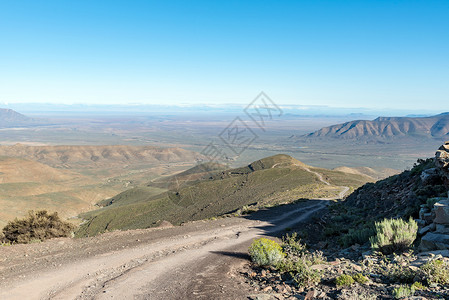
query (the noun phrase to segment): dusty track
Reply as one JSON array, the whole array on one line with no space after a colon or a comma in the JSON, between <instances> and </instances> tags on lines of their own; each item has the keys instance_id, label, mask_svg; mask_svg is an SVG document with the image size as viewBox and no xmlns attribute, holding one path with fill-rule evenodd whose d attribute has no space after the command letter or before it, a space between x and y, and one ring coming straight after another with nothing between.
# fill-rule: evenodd
<instances>
[{"instance_id":1,"label":"dusty track","mask_svg":"<svg viewBox=\"0 0 449 300\"><path fill-rule=\"evenodd\" d=\"M271 235L295 224L305 221L326 206L326 201L312 200L307 202L274 208L255 213L246 218L226 218L213 221L199 221L176 227L108 233L98 237L82 239L60 239L37 244L0 247L0 299L244 299L251 291L240 285L238 281L232 279L232 269L245 262L247 248L253 239L263 235Z\"/></svg>"}]
</instances>

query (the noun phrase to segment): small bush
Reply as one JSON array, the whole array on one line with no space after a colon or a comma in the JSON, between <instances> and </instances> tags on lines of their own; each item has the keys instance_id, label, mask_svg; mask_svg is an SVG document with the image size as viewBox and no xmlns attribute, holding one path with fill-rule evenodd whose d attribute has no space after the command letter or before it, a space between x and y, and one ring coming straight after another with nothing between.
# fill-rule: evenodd
<instances>
[{"instance_id":1,"label":"small bush","mask_svg":"<svg viewBox=\"0 0 449 300\"><path fill-rule=\"evenodd\" d=\"M344 274L339 276L336 279L336 283L337 287L349 286L353 284L354 282L354 281L353 277L349 275Z\"/></svg>"},{"instance_id":2,"label":"small bush","mask_svg":"<svg viewBox=\"0 0 449 300\"><path fill-rule=\"evenodd\" d=\"M417 282L417 281L413 283L411 287L413 288L411 289L418 290L424 290L427 288L424 285L419 282Z\"/></svg>"},{"instance_id":3,"label":"small bush","mask_svg":"<svg viewBox=\"0 0 449 300\"><path fill-rule=\"evenodd\" d=\"M316 270L313 270L309 267L300 261L299 260L296 264L296 269L294 273L290 273L290 275L292 275L294 282L300 287L308 287L316 285L320 283L321 279L322 273Z\"/></svg>"},{"instance_id":4,"label":"small bush","mask_svg":"<svg viewBox=\"0 0 449 300\"><path fill-rule=\"evenodd\" d=\"M410 247L416 238L418 227L417 223L411 217L408 222L401 219L384 219L383 221L375 223L376 235L370 238L371 245L374 250L378 250L384 254L391 254L395 252L402 252L410 248Z\"/></svg>"},{"instance_id":5,"label":"small bush","mask_svg":"<svg viewBox=\"0 0 449 300\"><path fill-rule=\"evenodd\" d=\"M295 232L291 234L292 235L286 234L282 239L282 246L283 250L286 255L302 255L307 251L306 249L306 245L301 243L301 241L298 237L296 232Z\"/></svg>"},{"instance_id":6,"label":"small bush","mask_svg":"<svg viewBox=\"0 0 449 300\"><path fill-rule=\"evenodd\" d=\"M251 257L253 262L261 266L274 266L277 264L279 264L285 255L283 251L281 246L276 242L265 238L259 238L261 239L254 240L249 249L249 253Z\"/></svg>"},{"instance_id":7,"label":"small bush","mask_svg":"<svg viewBox=\"0 0 449 300\"><path fill-rule=\"evenodd\" d=\"M286 256L277 266L277 269L282 273L288 274L296 284L296 285L304 288L316 285L321 281L322 272L313 269L311 266L325 262L322 252L318 251L312 253L308 251L306 245L302 244L296 233L289 235L287 234L283 239L282 247Z\"/></svg>"},{"instance_id":8,"label":"small bush","mask_svg":"<svg viewBox=\"0 0 449 300\"><path fill-rule=\"evenodd\" d=\"M437 259L430 261L425 264L421 267L421 271L424 273L424 277L428 284L449 284L449 263L444 261L440 259Z\"/></svg>"},{"instance_id":9,"label":"small bush","mask_svg":"<svg viewBox=\"0 0 449 300\"><path fill-rule=\"evenodd\" d=\"M353 278L355 282L362 284L364 284L368 282L370 280L367 277L360 273L358 273L352 276L352 278Z\"/></svg>"},{"instance_id":10,"label":"small bush","mask_svg":"<svg viewBox=\"0 0 449 300\"><path fill-rule=\"evenodd\" d=\"M15 219L14 221L10 221L3 229L4 239L6 242L17 243L26 243L43 241L47 239L59 237L66 237L70 236L74 228L72 224L62 221L59 217L57 213L49 214L47 211L43 210L38 212L30 211L25 219Z\"/></svg>"},{"instance_id":11,"label":"small bush","mask_svg":"<svg viewBox=\"0 0 449 300\"><path fill-rule=\"evenodd\" d=\"M415 291L412 285L411 287L410 287L406 285L402 285L398 287L396 287L393 291L393 297L394 295L395 299L399 299L409 297L413 295Z\"/></svg>"},{"instance_id":12,"label":"small bush","mask_svg":"<svg viewBox=\"0 0 449 300\"><path fill-rule=\"evenodd\" d=\"M349 229L348 233L342 236L341 241L342 244L345 248L353 245L357 243L359 244L363 244L369 241L370 237L374 235L375 233L374 229L369 227L364 227L366 228L356 229Z\"/></svg>"}]
</instances>

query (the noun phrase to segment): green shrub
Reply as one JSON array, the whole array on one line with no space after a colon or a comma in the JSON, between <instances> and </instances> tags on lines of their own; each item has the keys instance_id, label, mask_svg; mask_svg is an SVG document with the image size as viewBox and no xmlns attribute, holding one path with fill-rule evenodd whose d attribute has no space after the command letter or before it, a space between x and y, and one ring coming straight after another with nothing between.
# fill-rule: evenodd
<instances>
[{"instance_id":1,"label":"green shrub","mask_svg":"<svg viewBox=\"0 0 449 300\"><path fill-rule=\"evenodd\" d=\"M417 281L413 283L411 287L412 289L417 290L424 290L427 288L424 285Z\"/></svg>"},{"instance_id":2,"label":"green shrub","mask_svg":"<svg viewBox=\"0 0 449 300\"><path fill-rule=\"evenodd\" d=\"M363 244L369 241L369 238L375 234L375 232L373 228L369 227L363 227L365 228L357 229L349 229L348 233L342 236L341 241L341 242L344 248L348 247L357 243L359 244Z\"/></svg>"},{"instance_id":3,"label":"green shrub","mask_svg":"<svg viewBox=\"0 0 449 300\"><path fill-rule=\"evenodd\" d=\"M292 277L295 283L300 287L304 287L304 288L316 285L321 282L322 273L317 270L314 270L307 266L304 262L298 261L295 263L296 268L295 272L291 272L290 274Z\"/></svg>"},{"instance_id":4,"label":"green shrub","mask_svg":"<svg viewBox=\"0 0 449 300\"><path fill-rule=\"evenodd\" d=\"M430 261L425 264L421 267L421 270L424 274L424 278L430 286L430 284L449 284L449 263L440 259L436 259L431 261Z\"/></svg>"},{"instance_id":5,"label":"green shrub","mask_svg":"<svg viewBox=\"0 0 449 300\"><path fill-rule=\"evenodd\" d=\"M322 252L318 251L312 253L308 251L306 245L302 244L296 233L289 235L287 234L283 239L282 247L286 256L277 266L277 269L282 273L286 273L291 276L291 277L296 284L301 287L309 287L318 284L321 280L322 272L313 269L311 266L325 262Z\"/></svg>"},{"instance_id":6,"label":"green shrub","mask_svg":"<svg viewBox=\"0 0 449 300\"><path fill-rule=\"evenodd\" d=\"M402 286L396 287L393 291L393 296L396 298L394 299L399 299L409 297L413 295L415 291L413 286L401 285Z\"/></svg>"},{"instance_id":7,"label":"green shrub","mask_svg":"<svg viewBox=\"0 0 449 300\"><path fill-rule=\"evenodd\" d=\"M364 284L368 282L370 280L367 277L360 273L358 273L352 276L352 278L353 278L355 282L362 284Z\"/></svg>"},{"instance_id":8,"label":"green shrub","mask_svg":"<svg viewBox=\"0 0 449 300\"><path fill-rule=\"evenodd\" d=\"M3 229L4 239L12 243L26 243L43 241L47 239L59 237L69 237L74 229L73 225L60 219L57 213L49 214L46 210L36 212L32 211L28 211L28 216L22 219L15 219L14 221L10 221Z\"/></svg>"},{"instance_id":9,"label":"green shrub","mask_svg":"<svg viewBox=\"0 0 449 300\"><path fill-rule=\"evenodd\" d=\"M354 280L352 276L344 274L342 274L336 278L336 283L337 287L348 286L352 285L354 282Z\"/></svg>"},{"instance_id":10,"label":"green shrub","mask_svg":"<svg viewBox=\"0 0 449 300\"><path fill-rule=\"evenodd\" d=\"M412 244L416 238L418 227L417 223L411 217L408 222L401 219L384 219L383 221L375 223L376 235L370 238L371 245L374 250L378 250L384 254L390 254L396 252L401 252L409 249Z\"/></svg>"},{"instance_id":11,"label":"green shrub","mask_svg":"<svg viewBox=\"0 0 449 300\"><path fill-rule=\"evenodd\" d=\"M265 238L261 238L253 241L249 249L249 253L251 257L253 262L261 266L274 266L277 264L279 264L285 255L283 251L281 246L276 242Z\"/></svg>"},{"instance_id":12,"label":"green shrub","mask_svg":"<svg viewBox=\"0 0 449 300\"><path fill-rule=\"evenodd\" d=\"M282 239L282 246L283 250L286 255L294 255L298 256L302 255L307 252L306 247L306 245L301 243L301 241L296 232L295 232L291 234L292 235L286 234Z\"/></svg>"}]
</instances>

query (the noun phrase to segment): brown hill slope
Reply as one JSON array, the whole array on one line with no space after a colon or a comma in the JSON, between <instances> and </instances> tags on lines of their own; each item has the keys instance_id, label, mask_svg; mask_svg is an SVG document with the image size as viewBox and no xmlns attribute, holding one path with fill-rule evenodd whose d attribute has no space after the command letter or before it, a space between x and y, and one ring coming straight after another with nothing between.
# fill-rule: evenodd
<instances>
[{"instance_id":1,"label":"brown hill slope","mask_svg":"<svg viewBox=\"0 0 449 300\"><path fill-rule=\"evenodd\" d=\"M20 144L10 146L0 146L0 156L18 157L36 161L55 167L71 167L96 168L103 166L111 167L117 165L139 164L144 163L150 164L157 163L172 163L189 161L192 162L203 158L200 154L179 148L161 148L149 146L121 146L123 145L111 146L28 146Z\"/></svg>"},{"instance_id":2,"label":"brown hill slope","mask_svg":"<svg viewBox=\"0 0 449 300\"><path fill-rule=\"evenodd\" d=\"M371 138L417 137L426 137L430 138L449 137L449 113L444 113L439 115L428 117L380 117L372 121L366 120L357 120L322 128L322 129L302 137L307 139L320 138L356 139Z\"/></svg>"}]
</instances>

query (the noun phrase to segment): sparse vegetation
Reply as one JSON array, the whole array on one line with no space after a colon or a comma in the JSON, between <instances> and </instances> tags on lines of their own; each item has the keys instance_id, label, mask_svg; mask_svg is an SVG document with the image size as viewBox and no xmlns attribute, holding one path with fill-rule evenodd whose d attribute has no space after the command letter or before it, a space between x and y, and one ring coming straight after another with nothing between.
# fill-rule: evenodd
<instances>
[{"instance_id":1,"label":"sparse vegetation","mask_svg":"<svg viewBox=\"0 0 449 300\"><path fill-rule=\"evenodd\" d=\"M336 278L336 283L337 287L343 287L352 285L355 282L352 276L346 274L342 274Z\"/></svg>"},{"instance_id":2,"label":"sparse vegetation","mask_svg":"<svg viewBox=\"0 0 449 300\"><path fill-rule=\"evenodd\" d=\"M12 243L33 243L43 241L47 239L59 237L66 237L70 236L74 228L72 224L61 220L56 212L49 214L46 210L38 211L37 212L29 211L28 216L22 219L15 219L14 221L10 221L3 229L4 241Z\"/></svg>"},{"instance_id":3,"label":"sparse vegetation","mask_svg":"<svg viewBox=\"0 0 449 300\"><path fill-rule=\"evenodd\" d=\"M412 289L417 290L425 290L426 288L423 284L417 281L415 281L411 286Z\"/></svg>"},{"instance_id":4,"label":"sparse vegetation","mask_svg":"<svg viewBox=\"0 0 449 300\"><path fill-rule=\"evenodd\" d=\"M354 228L349 229L348 233L343 235L341 238L341 242L343 246L344 247L348 247L357 243L358 244L363 244L367 242L375 233L375 230L370 226L366 226L368 227L364 227L357 229L352 229Z\"/></svg>"},{"instance_id":5,"label":"sparse vegetation","mask_svg":"<svg viewBox=\"0 0 449 300\"><path fill-rule=\"evenodd\" d=\"M351 277L355 280L354 281L360 284L364 284L368 282L370 280L367 277L360 273L358 273L354 275Z\"/></svg>"},{"instance_id":6,"label":"sparse vegetation","mask_svg":"<svg viewBox=\"0 0 449 300\"><path fill-rule=\"evenodd\" d=\"M253 242L250 247L249 250L250 255L253 262L260 266L274 266L280 263L285 255L283 251L281 246L276 242L272 240L265 238L261 238L254 241Z\"/></svg>"},{"instance_id":7,"label":"sparse vegetation","mask_svg":"<svg viewBox=\"0 0 449 300\"><path fill-rule=\"evenodd\" d=\"M370 238L372 248L386 254L408 250L416 238L418 227L417 223L411 217L408 222L401 219L384 219L383 221L375 223L376 232L375 236Z\"/></svg>"},{"instance_id":8,"label":"sparse vegetation","mask_svg":"<svg viewBox=\"0 0 449 300\"><path fill-rule=\"evenodd\" d=\"M449 264L448 262L441 259L435 259L428 262L420 268L424 274L425 279L429 285L434 284L449 284Z\"/></svg>"},{"instance_id":9,"label":"sparse vegetation","mask_svg":"<svg viewBox=\"0 0 449 300\"><path fill-rule=\"evenodd\" d=\"M415 291L413 287L413 286L402 285L398 287L396 287L393 291L393 295L395 298L396 299L400 299L412 296L413 295Z\"/></svg>"}]
</instances>

